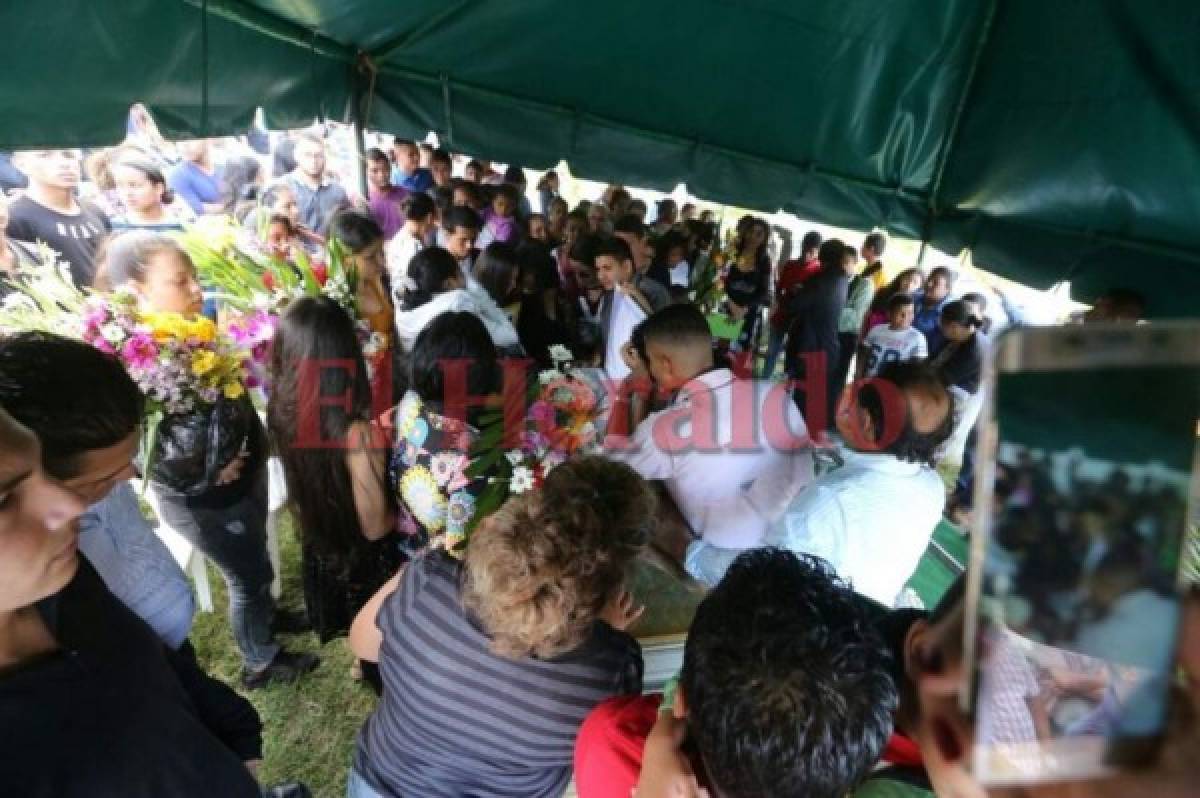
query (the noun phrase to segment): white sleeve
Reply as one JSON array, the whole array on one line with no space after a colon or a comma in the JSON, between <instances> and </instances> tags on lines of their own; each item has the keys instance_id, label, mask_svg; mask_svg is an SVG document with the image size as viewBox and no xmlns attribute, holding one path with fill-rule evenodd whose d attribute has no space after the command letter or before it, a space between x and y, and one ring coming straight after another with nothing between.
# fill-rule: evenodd
<instances>
[{"instance_id":1,"label":"white sleeve","mask_svg":"<svg viewBox=\"0 0 1200 798\"><path fill-rule=\"evenodd\" d=\"M515 329L505 313L500 309L486 292L481 287L476 291L464 291L462 297L463 309L473 312L484 324L493 340L494 344L499 348L507 348L519 345L519 340Z\"/></svg>"},{"instance_id":2,"label":"white sleeve","mask_svg":"<svg viewBox=\"0 0 1200 798\"><path fill-rule=\"evenodd\" d=\"M668 479L674 475L674 463L670 453L659 447L654 440L653 433L656 424L670 409L649 414L640 424L631 436L610 435L606 438L603 453L608 458L628 465L645 479Z\"/></svg>"},{"instance_id":3,"label":"white sleeve","mask_svg":"<svg viewBox=\"0 0 1200 798\"><path fill-rule=\"evenodd\" d=\"M846 564L845 529L845 515L837 496L830 491L818 485L810 485L802 491L781 518L770 527L766 536L766 544L787 549L796 553L806 553L824 558L844 578L849 576L843 572Z\"/></svg>"},{"instance_id":4,"label":"white sleeve","mask_svg":"<svg viewBox=\"0 0 1200 798\"><path fill-rule=\"evenodd\" d=\"M912 348L911 357L924 359L928 357L927 341L924 335L917 331L918 335L912 337L914 344Z\"/></svg>"}]
</instances>

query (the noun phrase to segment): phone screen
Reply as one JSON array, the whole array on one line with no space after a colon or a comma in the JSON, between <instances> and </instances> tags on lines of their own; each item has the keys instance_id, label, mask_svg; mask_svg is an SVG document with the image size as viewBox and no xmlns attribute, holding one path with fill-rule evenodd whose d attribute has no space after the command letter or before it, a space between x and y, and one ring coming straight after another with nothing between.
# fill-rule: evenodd
<instances>
[{"instance_id":1,"label":"phone screen","mask_svg":"<svg viewBox=\"0 0 1200 798\"><path fill-rule=\"evenodd\" d=\"M1200 393L1196 365L1001 372L996 378L994 404L994 472L976 612L972 711L975 723L975 771L986 784L1025 783L1097 776L1147 757L1163 730L1178 633L1180 562L1187 534Z\"/></svg>"}]
</instances>

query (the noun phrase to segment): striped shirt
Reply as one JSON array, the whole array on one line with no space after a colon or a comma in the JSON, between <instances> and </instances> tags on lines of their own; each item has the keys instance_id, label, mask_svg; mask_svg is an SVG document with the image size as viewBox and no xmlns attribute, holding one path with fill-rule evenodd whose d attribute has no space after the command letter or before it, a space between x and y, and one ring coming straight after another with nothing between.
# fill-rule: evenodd
<instances>
[{"instance_id":1,"label":"striped shirt","mask_svg":"<svg viewBox=\"0 0 1200 798\"><path fill-rule=\"evenodd\" d=\"M420 798L472 796L495 798L531 798L561 796L570 780L575 735L588 712L606 697L641 692L642 660L639 645L628 635L598 621L590 638L576 650L552 659L509 659L494 654L477 620L467 614L461 599L462 564L436 549L419 556L406 567L397 590L382 605L376 622L383 636L379 663L385 690L380 703L359 734L353 768L381 795Z\"/></svg>"}]
</instances>

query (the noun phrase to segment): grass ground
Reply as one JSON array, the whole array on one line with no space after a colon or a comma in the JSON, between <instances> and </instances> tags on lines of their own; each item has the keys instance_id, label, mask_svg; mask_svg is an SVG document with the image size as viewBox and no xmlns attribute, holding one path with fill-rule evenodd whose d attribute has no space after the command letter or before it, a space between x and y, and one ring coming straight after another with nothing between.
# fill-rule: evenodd
<instances>
[{"instance_id":1,"label":"grass ground","mask_svg":"<svg viewBox=\"0 0 1200 798\"><path fill-rule=\"evenodd\" d=\"M321 646L313 633L280 637L289 649L315 652L323 659L319 668L295 685L269 687L244 694L257 708L264 724L265 751L260 778L265 785L294 780L305 782L316 798L334 798L345 794L345 779L350 763L356 733L375 704L374 696L367 688L350 680L351 657L343 637ZM235 686L239 684L240 660L226 620L227 601L223 581L209 565L216 612L198 614L191 638L201 662L212 676ZM280 539L283 583L281 606L302 609L298 546L287 522Z\"/></svg>"}]
</instances>

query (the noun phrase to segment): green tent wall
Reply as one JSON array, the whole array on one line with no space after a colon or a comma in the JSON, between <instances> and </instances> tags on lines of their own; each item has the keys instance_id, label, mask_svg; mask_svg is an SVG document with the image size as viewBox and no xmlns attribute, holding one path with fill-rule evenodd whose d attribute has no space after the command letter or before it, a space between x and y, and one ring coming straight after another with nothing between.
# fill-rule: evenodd
<instances>
[{"instance_id":1,"label":"green tent wall","mask_svg":"<svg viewBox=\"0 0 1200 798\"><path fill-rule=\"evenodd\" d=\"M0 59L0 147L99 144L120 140L128 105L143 100L169 136L244 132L256 106L265 107L271 126L296 126L322 115L410 136L436 130L450 148L541 169L565 158L581 176L667 189L682 181L699 197L862 229L876 226L956 252L968 246L980 265L1040 287L1069 277L1081 299L1115 285L1138 287L1151 297L1151 316L1194 315L1200 292L1200 3L1190 0L609 0L62 0L51 3L9 0L0 10L10 45Z\"/></svg>"}]
</instances>

